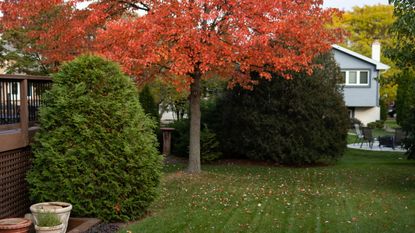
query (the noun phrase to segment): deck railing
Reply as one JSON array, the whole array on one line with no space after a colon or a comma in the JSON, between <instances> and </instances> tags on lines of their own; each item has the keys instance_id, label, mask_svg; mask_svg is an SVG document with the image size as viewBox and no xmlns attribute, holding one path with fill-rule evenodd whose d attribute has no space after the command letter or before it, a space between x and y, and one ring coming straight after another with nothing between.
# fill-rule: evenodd
<instances>
[{"instance_id":1,"label":"deck railing","mask_svg":"<svg viewBox=\"0 0 415 233\"><path fill-rule=\"evenodd\" d=\"M39 107L42 105L42 94L51 87L52 82L51 78L42 76L9 75L0 75L0 152L12 150L25 147L29 145L32 136L37 128Z\"/></svg>"}]
</instances>

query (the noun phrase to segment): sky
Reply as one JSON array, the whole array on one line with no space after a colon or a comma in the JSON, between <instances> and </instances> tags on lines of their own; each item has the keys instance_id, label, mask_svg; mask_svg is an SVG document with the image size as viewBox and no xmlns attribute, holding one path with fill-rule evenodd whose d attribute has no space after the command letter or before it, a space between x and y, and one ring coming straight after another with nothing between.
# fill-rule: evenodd
<instances>
[{"instance_id":1,"label":"sky","mask_svg":"<svg viewBox=\"0 0 415 233\"><path fill-rule=\"evenodd\" d=\"M329 7L338 8L341 10L346 10L344 11L352 10L353 6L359 6L361 7L365 5L387 4L388 4L388 0L324 0L324 7ZM85 3L80 3L79 6L81 8L88 6L88 2Z\"/></svg>"},{"instance_id":2,"label":"sky","mask_svg":"<svg viewBox=\"0 0 415 233\"><path fill-rule=\"evenodd\" d=\"M329 7L338 8L341 10L346 10L344 11L352 10L353 6L359 6L361 7L365 5L387 4L388 4L388 0L324 0L324 7Z\"/></svg>"}]
</instances>

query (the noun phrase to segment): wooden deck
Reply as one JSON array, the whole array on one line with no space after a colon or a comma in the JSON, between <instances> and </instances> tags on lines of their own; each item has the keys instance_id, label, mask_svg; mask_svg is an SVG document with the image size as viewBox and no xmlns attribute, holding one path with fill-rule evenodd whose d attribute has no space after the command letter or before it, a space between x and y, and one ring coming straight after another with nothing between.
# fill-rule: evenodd
<instances>
[{"instance_id":1,"label":"wooden deck","mask_svg":"<svg viewBox=\"0 0 415 233\"><path fill-rule=\"evenodd\" d=\"M26 180L26 175L31 166L32 151L30 146L33 136L39 127L37 125L39 107L43 104L41 96L51 85L52 80L48 77L13 75L0 75L0 218L13 217L21 217L29 211L30 202L28 186Z\"/></svg>"},{"instance_id":2,"label":"wooden deck","mask_svg":"<svg viewBox=\"0 0 415 233\"><path fill-rule=\"evenodd\" d=\"M37 121L37 112L42 102L41 100L41 96L45 90L49 88L52 81L50 77L40 76L10 75L0 75L0 141L0 153L29 146L33 136L38 128L36 125Z\"/></svg>"}]
</instances>

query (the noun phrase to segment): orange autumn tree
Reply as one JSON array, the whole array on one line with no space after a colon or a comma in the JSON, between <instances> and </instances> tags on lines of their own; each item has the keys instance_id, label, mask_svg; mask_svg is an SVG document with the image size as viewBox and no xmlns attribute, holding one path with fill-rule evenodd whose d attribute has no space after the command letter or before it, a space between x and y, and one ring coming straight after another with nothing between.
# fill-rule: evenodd
<instances>
[{"instance_id":1,"label":"orange autumn tree","mask_svg":"<svg viewBox=\"0 0 415 233\"><path fill-rule=\"evenodd\" d=\"M2 22L4 29L24 28L28 36L37 43L32 49L36 49L43 56L44 62L57 64L86 52L93 52L119 62L127 73L135 77L138 83L149 81L158 76L175 85L178 89L190 88L190 121L189 172L200 172L200 118L201 80L217 75L228 78L230 87L237 84L250 88L256 83L249 77L252 71L258 72L264 79L270 79L273 72L290 78L289 72L305 70L311 72L310 64L313 57L330 49L332 44L339 40L341 33L325 26L330 22L335 11L330 9L322 9L322 0L139 0L100 0L90 1L86 7L81 8L77 4L88 1L76 0L6 0L0 5L3 13Z\"/></svg>"}]
</instances>

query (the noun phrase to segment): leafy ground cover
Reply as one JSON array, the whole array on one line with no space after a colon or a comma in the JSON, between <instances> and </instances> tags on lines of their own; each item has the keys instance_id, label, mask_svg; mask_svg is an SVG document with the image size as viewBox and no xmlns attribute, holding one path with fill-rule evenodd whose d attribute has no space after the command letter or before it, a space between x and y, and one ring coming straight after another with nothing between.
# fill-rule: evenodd
<instances>
[{"instance_id":1,"label":"leafy ground cover","mask_svg":"<svg viewBox=\"0 0 415 233\"><path fill-rule=\"evenodd\" d=\"M354 135L353 131L351 135L350 132L347 136L347 144L352 144L356 142L357 141L357 137L355 133Z\"/></svg>"},{"instance_id":2,"label":"leafy ground cover","mask_svg":"<svg viewBox=\"0 0 415 233\"><path fill-rule=\"evenodd\" d=\"M359 151L350 149L337 165L329 166L300 168L228 163L204 166L202 175L190 175L180 172L183 167L179 165L168 165L165 170L160 197L154 204L148 217L121 231L142 232L328 232L395 232L404 233L415 232L415 162L406 160L401 153Z\"/></svg>"},{"instance_id":3,"label":"leafy ground cover","mask_svg":"<svg viewBox=\"0 0 415 233\"><path fill-rule=\"evenodd\" d=\"M396 119L387 119L385 122L385 126L389 128L394 128L392 129L396 128L400 128L402 127L398 125L396 121Z\"/></svg>"}]
</instances>

